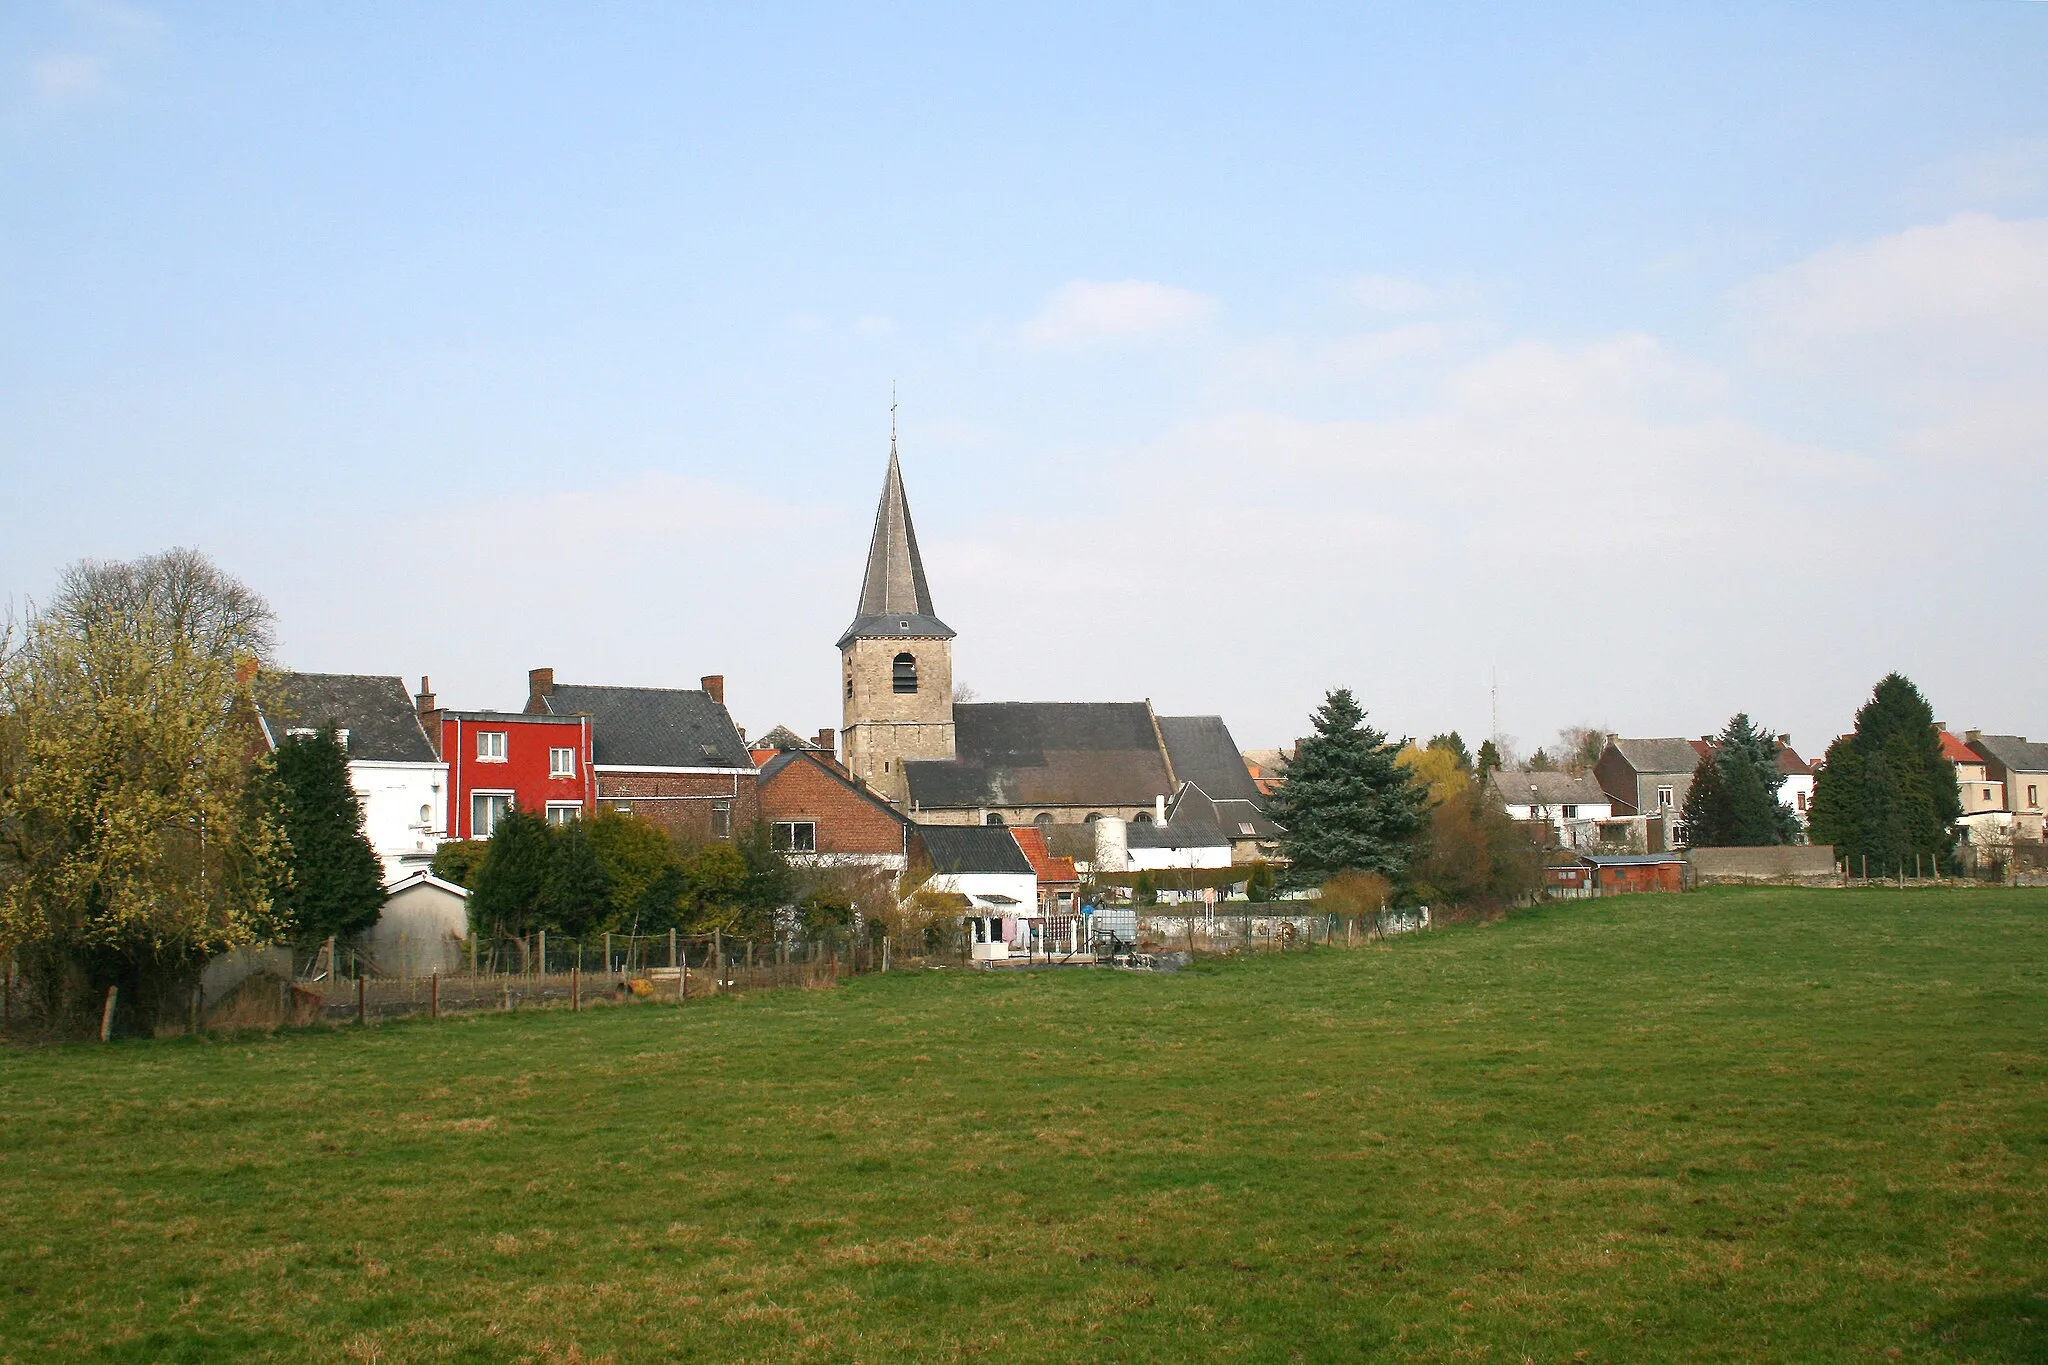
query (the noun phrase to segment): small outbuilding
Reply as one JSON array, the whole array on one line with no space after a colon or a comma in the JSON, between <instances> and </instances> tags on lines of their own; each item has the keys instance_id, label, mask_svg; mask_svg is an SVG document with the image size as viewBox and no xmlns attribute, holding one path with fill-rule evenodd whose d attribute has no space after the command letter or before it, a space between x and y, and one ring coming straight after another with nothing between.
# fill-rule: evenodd
<instances>
[{"instance_id":1,"label":"small outbuilding","mask_svg":"<svg viewBox=\"0 0 2048 1365\"><path fill-rule=\"evenodd\" d=\"M358 947L385 976L415 978L454 972L461 967L469 936L467 901L471 892L459 885L439 878L421 870L387 885L385 903L376 923L359 937Z\"/></svg>"},{"instance_id":2,"label":"small outbuilding","mask_svg":"<svg viewBox=\"0 0 2048 1365\"><path fill-rule=\"evenodd\" d=\"M1591 871L1592 893L1599 896L1636 892L1681 891L1684 884L1685 857L1681 852L1661 852L1657 853L1583 854L1580 859Z\"/></svg>"}]
</instances>

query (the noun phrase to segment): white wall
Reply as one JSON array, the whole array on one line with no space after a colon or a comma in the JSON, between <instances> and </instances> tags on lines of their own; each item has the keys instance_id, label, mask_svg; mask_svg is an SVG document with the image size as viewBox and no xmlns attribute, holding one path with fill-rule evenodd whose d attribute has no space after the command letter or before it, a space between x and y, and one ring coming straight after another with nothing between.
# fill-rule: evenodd
<instances>
[{"instance_id":1,"label":"white wall","mask_svg":"<svg viewBox=\"0 0 2048 1365\"><path fill-rule=\"evenodd\" d=\"M466 900L459 890L419 880L389 896L376 923L360 937L361 946L387 975L418 977L456 971L465 963L463 944L469 933Z\"/></svg>"},{"instance_id":2,"label":"white wall","mask_svg":"<svg viewBox=\"0 0 2048 1365\"><path fill-rule=\"evenodd\" d=\"M1778 790L1778 801L1797 815L1802 826L1807 824L1815 781L1812 774L1793 774L1785 776Z\"/></svg>"},{"instance_id":3,"label":"white wall","mask_svg":"<svg viewBox=\"0 0 2048 1365\"><path fill-rule=\"evenodd\" d=\"M1228 868L1233 865L1230 847L1226 844L1219 846L1205 846L1175 849L1146 847L1133 847L1128 850L1128 870L1135 872L1174 869Z\"/></svg>"},{"instance_id":4,"label":"white wall","mask_svg":"<svg viewBox=\"0 0 2048 1365\"><path fill-rule=\"evenodd\" d=\"M1038 894L1036 876L1031 874L970 873L941 874L933 876L927 884L932 891L955 892L972 897L992 895L1008 896L1019 904L984 910L977 907L963 913L988 915L995 914L1035 919L1038 915Z\"/></svg>"},{"instance_id":5,"label":"white wall","mask_svg":"<svg viewBox=\"0 0 2048 1365\"><path fill-rule=\"evenodd\" d=\"M447 773L446 763L407 763L350 760L350 781L362 803L365 833L384 864L384 878L387 883L428 866L445 833ZM429 813L421 820L422 807Z\"/></svg>"}]
</instances>

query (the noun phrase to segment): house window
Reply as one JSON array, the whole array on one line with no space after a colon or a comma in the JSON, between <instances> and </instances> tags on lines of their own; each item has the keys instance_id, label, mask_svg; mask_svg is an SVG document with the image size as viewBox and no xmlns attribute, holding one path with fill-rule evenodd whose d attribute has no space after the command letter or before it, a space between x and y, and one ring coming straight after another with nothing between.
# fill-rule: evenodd
<instances>
[{"instance_id":1,"label":"house window","mask_svg":"<svg viewBox=\"0 0 2048 1365\"><path fill-rule=\"evenodd\" d=\"M711 806L710 819L711 833L713 837L722 839L731 837L732 815L730 801L713 801Z\"/></svg>"},{"instance_id":2,"label":"house window","mask_svg":"<svg viewBox=\"0 0 2048 1365\"><path fill-rule=\"evenodd\" d=\"M988 812L985 818L985 824L989 826L1002 826L1006 823L1004 818L999 812Z\"/></svg>"},{"instance_id":3,"label":"house window","mask_svg":"<svg viewBox=\"0 0 2048 1365\"><path fill-rule=\"evenodd\" d=\"M1988 803L1993 799L1992 794L1992 789L1986 786L1983 790L1983 800Z\"/></svg>"},{"instance_id":4,"label":"house window","mask_svg":"<svg viewBox=\"0 0 2048 1365\"><path fill-rule=\"evenodd\" d=\"M550 752L550 778L573 778L576 774L576 751L570 747L551 747Z\"/></svg>"},{"instance_id":5,"label":"house window","mask_svg":"<svg viewBox=\"0 0 2048 1365\"><path fill-rule=\"evenodd\" d=\"M472 797L472 819L471 838L486 839L491 837L497 823L511 810L512 800L511 794L474 793Z\"/></svg>"},{"instance_id":6,"label":"house window","mask_svg":"<svg viewBox=\"0 0 2048 1365\"><path fill-rule=\"evenodd\" d=\"M546 809L546 819L549 824L559 826L581 819L582 811L580 803L570 802L548 802Z\"/></svg>"},{"instance_id":7,"label":"house window","mask_svg":"<svg viewBox=\"0 0 2048 1365\"><path fill-rule=\"evenodd\" d=\"M1809 793L1803 791L1797 792L1797 809L1802 812L1808 811L1809 803Z\"/></svg>"},{"instance_id":8,"label":"house window","mask_svg":"<svg viewBox=\"0 0 2048 1365\"><path fill-rule=\"evenodd\" d=\"M1674 804L1674 788L1667 786L1658 787L1658 805L1660 809L1670 809Z\"/></svg>"},{"instance_id":9,"label":"house window","mask_svg":"<svg viewBox=\"0 0 2048 1365\"><path fill-rule=\"evenodd\" d=\"M1561 817L1566 820L1573 820L1578 818L1578 807L1575 805L1567 805L1562 806Z\"/></svg>"},{"instance_id":10,"label":"house window","mask_svg":"<svg viewBox=\"0 0 2048 1365\"><path fill-rule=\"evenodd\" d=\"M1040 830L1049 830L1055 822L1053 815L1049 812L1041 812L1033 817L1033 822Z\"/></svg>"},{"instance_id":11,"label":"house window","mask_svg":"<svg viewBox=\"0 0 2048 1365\"><path fill-rule=\"evenodd\" d=\"M853 699L854 691L854 683L852 675L848 674L845 681L845 698L849 701Z\"/></svg>"},{"instance_id":12,"label":"house window","mask_svg":"<svg viewBox=\"0 0 2048 1365\"><path fill-rule=\"evenodd\" d=\"M811 853L816 851L816 827L813 821L775 822L771 832L772 847L778 851L794 853Z\"/></svg>"},{"instance_id":13,"label":"house window","mask_svg":"<svg viewBox=\"0 0 2048 1365\"><path fill-rule=\"evenodd\" d=\"M1145 811L1139 811L1132 818L1131 823L1136 824L1152 824L1152 817L1150 813Z\"/></svg>"},{"instance_id":14,"label":"house window","mask_svg":"<svg viewBox=\"0 0 2048 1365\"><path fill-rule=\"evenodd\" d=\"M907 651L896 655L893 662L893 692L900 694L915 694L918 690L917 664L913 655Z\"/></svg>"},{"instance_id":15,"label":"house window","mask_svg":"<svg viewBox=\"0 0 2048 1365\"><path fill-rule=\"evenodd\" d=\"M2040 804L2038 793L2038 787L2030 784L2027 788L2027 802L2029 809L2038 808Z\"/></svg>"},{"instance_id":16,"label":"house window","mask_svg":"<svg viewBox=\"0 0 2048 1365\"><path fill-rule=\"evenodd\" d=\"M286 730L287 739L308 740L315 738L318 734L318 730L312 727L291 727Z\"/></svg>"},{"instance_id":17,"label":"house window","mask_svg":"<svg viewBox=\"0 0 2048 1365\"><path fill-rule=\"evenodd\" d=\"M477 736L477 760L483 762L506 762L506 732L478 731Z\"/></svg>"}]
</instances>

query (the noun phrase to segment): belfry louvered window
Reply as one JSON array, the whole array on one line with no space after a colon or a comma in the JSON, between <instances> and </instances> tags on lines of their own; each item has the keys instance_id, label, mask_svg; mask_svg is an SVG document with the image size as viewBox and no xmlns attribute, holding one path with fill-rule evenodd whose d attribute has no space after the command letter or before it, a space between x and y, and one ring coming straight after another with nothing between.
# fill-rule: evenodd
<instances>
[{"instance_id":1,"label":"belfry louvered window","mask_svg":"<svg viewBox=\"0 0 2048 1365\"><path fill-rule=\"evenodd\" d=\"M914 656L909 651L896 655L893 662L893 692L901 694L915 694L918 690L917 664Z\"/></svg>"}]
</instances>

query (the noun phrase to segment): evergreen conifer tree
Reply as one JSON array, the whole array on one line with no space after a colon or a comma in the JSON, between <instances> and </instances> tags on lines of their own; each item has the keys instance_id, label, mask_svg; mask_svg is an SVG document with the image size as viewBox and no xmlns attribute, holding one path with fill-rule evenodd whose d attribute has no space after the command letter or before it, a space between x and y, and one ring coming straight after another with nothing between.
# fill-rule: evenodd
<instances>
[{"instance_id":1,"label":"evergreen conifer tree","mask_svg":"<svg viewBox=\"0 0 2048 1365\"><path fill-rule=\"evenodd\" d=\"M276 750L264 786L290 848L271 898L289 940L304 945L359 932L376 923L383 901L381 862L363 831L360 801L349 780L346 754L332 726L314 735L289 739Z\"/></svg>"},{"instance_id":2,"label":"evergreen conifer tree","mask_svg":"<svg viewBox=\"0 0 2048 1365\"><path fill-rule=\"evenodd\" d=\"M575 819L550 831L547 865L541 888L539 912L541 926L579 939L604 927L610 907L610 883L584 821Z\"/></svg>"},{"instance_id":3,"label":"evergreen conifer tree","mask_svg":"<svg viewBox=\"0 0 2048 1365\"><path fill-rule=\"evenodd\" d=\"M1476 759L1476 777L1478 785L1483 788L1490 773L1500 770L1503 764L1499 748L1495 741L1490 738L1481 742Z\"/></svg>"},{"instance_id":4,"label":"evergreen conifer tree","mask_svg":"<svg viewBox=\"0 0 2048 1365\"><path fill-rule=\"evenodd\" d=\"M1719 847L1728 844L1733 821L1730 793L1714 755L1710 753L1699 758L1681 813L1677 838L1686 847Z\"/></svg>"},{"instance_id":5,"label":"evergreen conifer tree","mask_svg":"<svg viewBox=\"0 0 2048 1365\"><path fill-rule=\"evenodd\" d=\"M546 926L541 917L545 884L549 875L552 849L550 829L541 817L515 806L496 822L491 834L488 851L478 872L470 901L470 911L474 926L486 934L523 940L535 930Z\"/></svg>"},{"instance_id":6,"label":"evergreen conifer tree","mask_svg":"<svg viewBox=\"0 0 2048 1365\"><path fill-rule=\"evenodd\" d=\"M1272 799L1273 815L1288 830L1284 840L1295 880L1319 882L1344 871L1372 871L1398 882L1414 854L1414 839L1427 822L1427 795L1395 761L1397 750L1382 733L1364 724L1365 715L1348 688L1332 691L1313 717L1315 733L1301 740L1284 785Z\"/></svg>"},{"instance_id":7,"label":"evergreen conifer tree","mask_svg":"<svg viewBox=\"0 0 2048 1365\"><path fill-rule=\"evenodd\" d=\"M1854 732L1831 745L1816 784L1811 819L1814 841L1831 844L1854 873L1893 874L1919 865L1938 870L1953 865L1953 825L1962 812L1952 764L1942 757L1931 706L1910 680L1894 672L1878 683L1870 700L1857 713Z\"/></svg>"}]
</instances>

